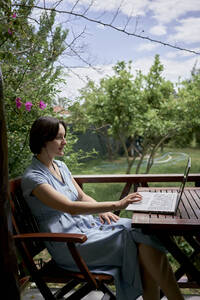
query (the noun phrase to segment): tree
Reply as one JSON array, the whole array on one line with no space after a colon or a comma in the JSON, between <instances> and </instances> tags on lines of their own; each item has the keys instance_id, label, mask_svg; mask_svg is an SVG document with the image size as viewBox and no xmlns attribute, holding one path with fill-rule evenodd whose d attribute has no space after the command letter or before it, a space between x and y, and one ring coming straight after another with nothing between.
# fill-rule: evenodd
<instances>
[{"instance_id":1,"label":"tree","mask_svg":"<svg viewBox=\"0 0 200 300\"><path fill-rule=\"evenodd\" d=\"M6 113L8 137L9 177L15 177L21 175L25 167L28 163L31 157L28 147L28 133L31 125L38 116L50 114L51 115L61 117L52 110L55 102L55 98L59 92L58 84L63 81L63 68L57 64L58 59L66 49L66 38L68 34L68 30L62 30L61 26L55 24L55 11L43 11L38 18L33 21L33 12L35 0L30 0L18 1L22 4L15 7L16 2L10 1L4 1L0 9L0 18L2 22L0 35L2 42L0 45L0 56L4 78L5 93L4 93ZM70 131L67 132L68 142L66 152L67 154L71 153L73 158L70 160L68 156L64 157L67 163L78 164L79 157L89 156L88 152L85 154L81 151L74 154L72 150L72 146L76 140L72 136Z\"/></svg>"},{"instance_id":2,"label":"tree","mask_svg":"<svg viewBox=\"0 0 200 300\"><path fill-rule=\"evenodd\" d=\"M146 171L148 173L153 163L154 157L158 149L166 139L174 135L179 128L176 123L175 112L177 108L173 97L174 93L173 84L162 77L163 67L157 55L149 72L145 77L139 70L134 77L131 73L131 61L127 66L125 62L118 62L114 67L114 76L103 78L100 82L99 86L90 80L87 86L81 90L81 96L79 100L85 102L81 105L76 103L72 108L72 115L76 124L81 120L80 127L93 127L95 130L107 135L120 144L124 152L127 163L127 168L126 173L130 173L132 166L138 156L137 142L140 138L140 151L136 171L137 174L146 155L148 159ZM112 147L108 143L108 149Z\"/></svg>"},{"instance_id":3,"label":"tree","mask_svg":"<svg viewBox=\"0 0 200 300\"><path fill-rule=\"evenodd\" d=\"M156 55L153 64L148 73L144 78L143 85L144 86L143 93L143 102L146 103L146 109L143 116L143 123L141 124L142 148L142 155L136 169L136 173L138 173L143 160L145 155L148 157L147 161L147 165L145 173L148 173L153 164L154 158L159 147L168 139L177 133L178 127L175 116L176 106L174 100L174 89L173 85L170 81L166 81L162 76L162 73L164 68L159 59L159 55Z\"/></svg>"},{"instance_id":4,"label":"tree","mask_svg":"<svg viewBox=\"0 0 200 300\"><path fill-rule=\"evenodd\" d=\"M180 83L177 95L177 101L179 105L179 113L177 117L178 121L183 123L183 114L184 116L185 124L182 125L183 129L180 133L176 138L174 142L180 146L187 144L191 144L192 141L199 143L200 141L200 133L199 135L200 129L199 113L200 97L200 70L196 69L195 66L191 72L191 77L187 80L183 81Z\"/></svg>"},{"instance_id":5,"label":"tree","mask_svg":"<svg viewBox=\"0 0 200 300\"><path fill-rule=\"evenodd\" d=\"M15 249L12 237L11 217L11 213L9 201L9 197L8 168L8 155L7 140L6 125L5 112L3 98L3 91L2 74L0 69L0 138L1 136L0 145L0 162L1 166L0 171L0 216L1 220L0 233L0 259L1 281L1 292L5 299L20 299L17 277L18 273L17 266L17 261L15 253Z\"/></svg>"},{"instance_id":6,"label":"tree","mask_svg":"<svg viewBox=\"0 0 200 300\"><path fill-rule=\"evenodd\" d=\"M14 12L1 9L0 14L1 18L7 18L7 22L11 27L9 36L5 35L6 37L0 49L0 55L4 77L5 93L5 103L8 135L9 163L9 171L11 177L17 176L22 173L24 166L29 158L27 144L28 131L34 119L43 114L53 114L53 109L51 103L57 92L56 85L61 79L62 72L61 67L55 66L55 63L65 48L64 41L67 35L67 31L63 31L59 26L54 27L55 17L54 11L49 14L45 13L40 16L38 27L33 26L28 20L32 12L32 6L34 1L28 0L29 8L21 7ZM16 23L11 25L11 21ZM17 28L13 25L17 24Z\"/></svg>"},{"instance_id":7,"label":"tree","mask_svg":"<svg viewBox=\"0 0 200 300\"><path fill-rule=\"evenodd\" d=\"M133 76L130 71L131 65L130 61L127 66L125 62L118 62L113 68L115 75L111 77L102 78L98 87L94 82L89 81L87 86L81 90L81 94L80 101L84 101L83 105L79 105L76 103L71 109L73 120L77 125L77 115L82 121L81 125L85 120L85 127L89 126L107 138L107 147L110 158L113 153L113 148L111 144L111 139L121 145L126 156L128 166L131 168L135 157L130 157L126 142L129 136L135 137L137 130L137 124L136 120L140 118L141 102L139 102L141 89L141 75L140 71L133 82ZM80 113L76 113L78 109ZM82 118L79 116L85 116Z\"/></svg>"}]
</instances>

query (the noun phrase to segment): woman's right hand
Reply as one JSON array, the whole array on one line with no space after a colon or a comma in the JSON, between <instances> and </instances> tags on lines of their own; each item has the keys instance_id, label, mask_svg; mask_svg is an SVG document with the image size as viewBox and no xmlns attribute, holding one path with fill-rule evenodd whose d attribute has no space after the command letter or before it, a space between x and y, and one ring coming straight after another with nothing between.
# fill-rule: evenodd
<instances>
[{"instance_id":1,"label":"woman's right hand","mask_svg":"<svg viewBox=\"0 0 200 300\"><path fill-rule=\"evenodd\" d=\"M119 209L125 209L128 205L142 200L142 196L137 192L129 194L127 196L122 199L118 201L119 207Z\"/></svg>"}]
</instances>

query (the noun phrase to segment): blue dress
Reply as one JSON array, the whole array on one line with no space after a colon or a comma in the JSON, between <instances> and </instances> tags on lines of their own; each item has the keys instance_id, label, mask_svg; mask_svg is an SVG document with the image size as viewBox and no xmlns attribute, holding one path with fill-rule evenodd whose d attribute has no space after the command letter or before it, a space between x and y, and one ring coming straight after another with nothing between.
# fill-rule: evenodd
<instances>
[{"instance_id":1,"label":"blue dress","mask_svg":"<svg viewBox=\"0 0 200 300\"><path fill-rule=\"evenodd\" d=\"M63 179L63 183L54 177L47 167L43 164L34 156L31 165L26 169L22 178L22 188L24 197L37 221L41 232L81 233L87 234L87 241L82 244L77 244L77 248L87 264L90 270L94 272L100 272L113 275L115 279L116 291L116 296L117 300L131 299L135 300L138 296L142 295L142 286L137 251L137 243L144 243L152 246L162 251L166 251L160 242L153 236L143 234L140 230L131 228L131 219L122 218L118 221L110 224L102 224L98 218L91 215L79 215L73 216L47 206L33 195L32 191L36 186L44 183L48 183L61 193L65 195L72 201L76 201L78 194L76 189L71 179L71 173L65 164L58 160L54 161L59 168ZM65 243L47 242L46 245L49 252L57 264L61 267L73 270L78 270Z\"/></svg>"}]
</instances>

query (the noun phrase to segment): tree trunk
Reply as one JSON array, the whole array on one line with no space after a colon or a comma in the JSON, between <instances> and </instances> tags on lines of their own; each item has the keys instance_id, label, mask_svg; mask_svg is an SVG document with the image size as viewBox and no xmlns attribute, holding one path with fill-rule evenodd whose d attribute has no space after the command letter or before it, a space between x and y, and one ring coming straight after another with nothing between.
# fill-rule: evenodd
<instances>
[{"instance_id":1,"label":"tree trunk","mask_svg":"<svg viewBox=\"0 0 200 300\"><path fill-rule=\"evenodd\" d=\"M147 165L146 170L146 172L144 173L148 174L153 164L155 155L158 149L164 142L168 137L169 139L170 134L167 134L167 135L161 138L159 142L155 145L154 146L150 154Z\"/></svg>"},{"instance_id":2,"label":"tree trunk","mask_svg":"<svg viewBox=\"0 0 200 300\"><path fill-rule=\"evenodd\" d=\"M140 170L140 168L144 159L144 158L146 154L146 153L144 150L138 162L136 169L136 174L138 174Z\"/></svg>"},{"instance_id":3,"label":"tree trunk","mask_svg":"<svg viewBox=\"0 0 200 300\"><path fill-rule=\"evenodd\" d=\"M106 134L105 136L106 140L106 145L108 153L108 157L109 161L111 161L112 162L114 158L112 146L110 141L110 137Z\"/></svg>"},{"instance_id":4,"label":"tree trunk","mask_svg":"<svg viewBox=\"0 0 200 300\"><path fill-rule=\"evenodd\" d=\"M3 87L1 69L0 71L0 138L0 201L0 265L1 285L1 289L0 293L5 300L15 299L16 300L20 299L20 295L18 287L17 274L17 261L15 253L15 249L12 237L11 214L9 198L8 168L8 157L7 140L6 125L4 108L3 97Z\"/></svg>"},{"instance_id":5,"label":"tree trunk","mask_svg":"<svg viewBox=\"0 0 200 300\"><path fill-rule=\"evenodd\" d=\"M156 153L157 148L156 145L155 145L152 150L149 156L147 164L145 173L148 174L152 166L154 161L154 157Z\"/></svg>"},{"instance_id":6,"label":"tree trunk","mask_svg":"<svg viewBox=\"0 0 200 300\"><path fill-rule=\"evenodd\" d=\"M131 165L130 164L130 160L128 151L125 140L124 139L121 135L119 135L119 139L121 143L122 147L123 148L127 163L127 166Z\"/></svg>"},{"instance_id":7,"label":"tree trunk","mask_svg":"<svg viewBox=\"0 0 200 300\"><path fill-rule=\"evenodd\" d=\"M135 161L136 157L135 155L130 161L129 159L129 163L126 171L126 174L130 174L131 170L132 167Z\"/></svg>"}]
</instances>

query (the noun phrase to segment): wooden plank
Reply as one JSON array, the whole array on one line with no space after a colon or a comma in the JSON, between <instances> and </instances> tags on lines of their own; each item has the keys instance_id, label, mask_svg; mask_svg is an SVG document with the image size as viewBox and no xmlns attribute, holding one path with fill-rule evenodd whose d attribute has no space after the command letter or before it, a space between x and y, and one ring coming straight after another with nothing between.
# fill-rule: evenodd
<instances>
[{"instance_id":1,"label":"wooden plank","mask_svg":"<svg viewBox=\"0 0 200 300\"><path fill-rule=\"evenodd\" d=\"M137 225L139 225L149 224L150 221L149 214L141 213L133 213L132 220L133 225L137 224L135 225L137 226L132 226L135 227L141 227Z\"/></svg>"},{"instance_id":2,"label":"wooden plank","mask_svg":"<svg viewBox=\"0 0 200 300\"><path fill-rule=\"evenodd\" d=\"M184 193L184 202L188 215L188 217L192 219L195 218L193 219L198 219L198 210L199 210L196 206L193 196L190 192L189 189L188 191Z\"/></svg>"},{"instance_id":3,"label":"wooden plank","mask_svg":"<svg viewBox=\"0 0 200 300\"><path fill-rule=\"evenodd\" d=\"M179 209L180 215L182 219L185 219L189 218L189 215L187 211L187 207L185 203L186 201L185 192L186 194L185 190L182 196L182 198L179 205Z\"/></svg>"},{"instance_id":4,"label":"wooden plank","mask_svg":"<svg viewBox=\"0 0 200 300\"><path fill-rule=\"evenodd\" d=\"M147 214L142 214L136 213L138 214L134 214L132 219L133 227L141 228L147 231L151 231L154 230L154 232L164 231L165 230L169 232L170 230L170 235L173 231L173 233L180 234L186 231L191 233L199 233L200 229L200 224L199 220L189 219L169 218L166 216L165 222L160 218L152 218Z\"/></svg>"},{"instance_id":5,"label":"wooden plank","mask_svg":"<svg viewBox=\"0 0 200 300\"><path fill-rule=\"evenodd\" d=\"M129 182L135 183L154 182L181 182L183 177L183 174L113 174L107 174L103 175L73 175L74 179L79 183L81 184L86 183L100 183ZM194 174L190 173L188 177L188 182L200 182L200 173Z\"/></svg>"},{"instance_id":6,"label":"wooden plank","mask_svg":"<svg viewBox=\"0 0 200 300\"><path fill-rule=\"evenodd\" d=\"M188 198L188 202L189 201L191 206L194 211L194 213L199 220L200 220L200 190L189 190L190 196L190 201Z\"/></svg>"}]
</instances>

